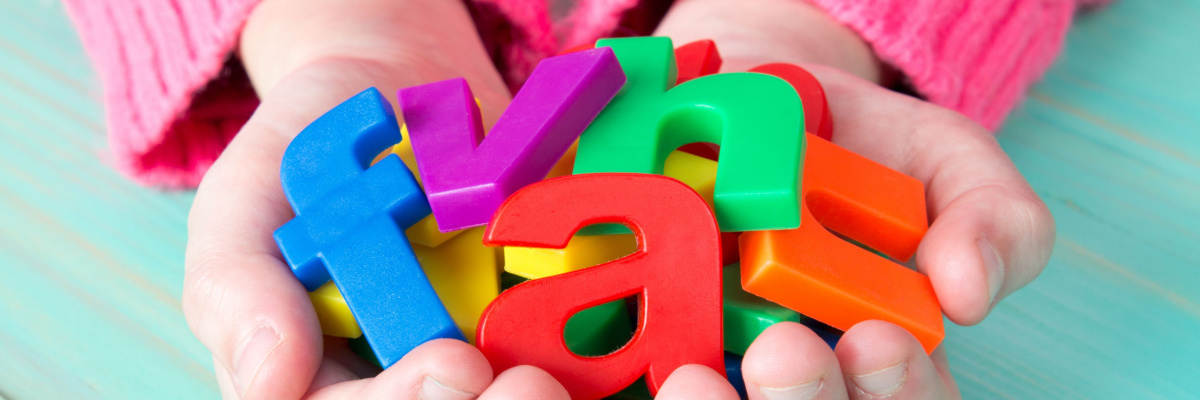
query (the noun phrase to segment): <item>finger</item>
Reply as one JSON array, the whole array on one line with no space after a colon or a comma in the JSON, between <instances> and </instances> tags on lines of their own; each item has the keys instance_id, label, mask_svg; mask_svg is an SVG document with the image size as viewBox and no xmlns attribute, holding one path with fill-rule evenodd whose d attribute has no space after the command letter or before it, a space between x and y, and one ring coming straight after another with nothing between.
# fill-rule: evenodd
<instances>
[{"instance_id":1,"label":"finger","mask_svg":"<svg viewBox=\"0 0 1200 400\"><path fill-rule=\"evenodd\" d=\"M279 98L266 95L259 109L210 170L199 188L189 218L189 238L186 260L183 306L190 328L231 375L233 385L244 398L296 398L307 391L318 369L323 349L319 327L306 292L281 260L271 233L293 216L278 182L280 160L290 138L303 128L302 116L288 113L310 113L314 111L289 107ZM298 73L293 83L281 85L279 92L292 98L309 98L319 106L332 107L344 93L338 93L335 85L319 85L317 66ZM309 88L313 86L323 87L326 93ZM337 68L330 64L328 75Z\"/></svg>"},{"instance_id":2,"label":"finger","mask_svg":"<svg viewBox=\"0 0 1200 400\"><path fill-rule=\"evenodd\" d=\"M715 400L738 399L739 395L725 377L708 367L694 364L688 364L674 370L659 389L655 398L661 400L688 399L710 399Z\"/></svg>"},{"instance_id":3,"label":"finger","mask_svg":"<svg viewBox=\"0 0 1200 400\"><path fill-rule=\"evenodd\" d=\"M231 378L232 374L221 365L214 357L214 361L213 365L218 384L219 391L221 394L222 399L238 399L238 394L233 385Z\"/></svg>"},{"instance_id":4,"label":"finger","mask_svg":"<svg viewBox=\"0 0 1200 400\"><path fill-rule=\"evenodd\" d=\"M942 374L917 340L905 330L893 324L881 321L865 321L854 326L841 338L835 351L845 376L846 387L851 399L872 399L884 397L896 399L954 399L959 397L954 381L947 375Z\"/></svg>"},{"instance_id":5,"label":"finger","mask_svg":"<svg viewBox=\"0 0 1200 400\"><path fill-rule=\"evenodd\" d=\"M570 396L565 388L547 372L532 366L518 366L502 372L478 399L483 400L527 399L532 400L569 400Z\"/></svg>"},{"instance_id":6,"label":"finger","mask_svg":"<svg viewBox=\"0 0 1200 400\"><path fill-rule=\"evenodd\" d=\"M386 398L410 400L463 400L476 398L487 389L492 382L492 370L486 359L477 349L464 342L452 339L438 339L418 346L376 377L343 382L327 386L313 392L309 399L316 400L343 399L382 399Z\"/></svg>"},{"instance_id":7,"label":"finger","mask_svg":"<svg viewBox=\"0 0 1200 400\"><path fill-rule=\"evenodd\" d=\"M933 222L917 253L917 267L930 278L945 313L955 323L967 325L981 321L1000 299L1032 281L1046 265L1053 245L1055 228L1052 216L989 132L960 114L911 97L891 92L829 68L807 66L825 86L835 124L834 141L842 146L922 181L926 187L928 214Z\"/></svg>"},{"instance_id":8,"label":"finger","mask_svg":"<svg viewBox=\"0 0 1200 400\"><path fill-rule=\"evenodd\" d=\"M312 308L307 306L308 296L284 264L265 251L247 252L207 239L228 230L206 228L203 223L190 223L183 300L183 309L191 329L228 374L227 378L241 398L258 398L272 392L282 398L297 398L306 391L321 357L320 331ZM238 206L222 206L210 200L202 189L197 195L191 216L193 220L224 211L234 211L230 215L244 215L253 210L229 210L254 206L248 201ZM226 181L234 185L247 184L245 178L230 178ZM247 196L230 195L225 198L232 201L249 200Z\"/></svg>"},{"instance_id":9,"label":"finger","mask_svg":"<svg viewBox=\"0 0 1200 400\"><path fill-rule=\"evenodd\" d=\"M979 187L956 198L940 212L927 234L917 255L917 260L933 283L947 315L956 322L964 325L978 323L1004 297L1032 281L1041 271L1048 261L1054 239L1054 227L1052 218L1042 202L1031 190L1016 191L993 187Z\"/></svg>"},{"instance_id":10,"label":"finger","mask_svg":"<svg viewBox=\"0 0 1200 400\"><path fill-rule=\"evenodd\" d=\"M808 328L793 322L783 322L774 325L763 331L748 348L742 363L742 370L750 400L801 399L847 399L847 393L838 359L827 343Z\"/></svg>"}]
</instances>

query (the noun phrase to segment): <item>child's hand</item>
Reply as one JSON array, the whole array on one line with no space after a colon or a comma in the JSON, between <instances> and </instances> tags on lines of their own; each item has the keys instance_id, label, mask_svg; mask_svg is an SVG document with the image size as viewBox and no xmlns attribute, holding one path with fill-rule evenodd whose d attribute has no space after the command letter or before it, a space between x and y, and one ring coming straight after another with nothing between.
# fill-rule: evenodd
<instances>
[{"instance_id":1,"label":"child's hand","mask_svg":"<svg viewBox=\"0 0 1200 400\"><path fill-rule=\"evenodd\" d=\"M494 122L510 96L482 47L463 4L456 1L361 0L265 0L254 11L242 35L240 54L263 103L210 171L198 190L190 218L183 306L190 328L212 353L222 391L226 398L266 399L329 398L467 399L472 398L566 398L566 391L545 372L529 367L510 370L493 379L493 371L479 350L457 340L436 340L422 345L373 379L358 379L377 371L351 353L343 341L324 341L306 292L282 260L271 233L293 216L280 186L279 161L292 138L313 120L345 99L373 85L389 95L399 88L461 76L466 77L482 103L484 120Z\"/></svg>"},{"instance_id":2,"label":"child's hand","mask_svg":"<svg viewBox=\"0 0 1200 400\"><path fill-rule=\"evenodd\" d=\"M932 225L917 251L916 268L930 277L944 314L955 323L968 325L980 322L998 301L1033 280L1046 265L1054 242L1054 219L988 131L958 113L884 89L869 81L885 81L886 75L868 45L852 32L802 0L761 0L752 6L736 0L686 0L676 2L656 33L682 43L700 39L714 39L725 60L724 71L745 70L767 62L817 63L839 68L805 65L821 82L827 94L834 125L833 142L922 181L926 188L928 211ZM893 324L870 320L848 330L833 352L814 333L797 324L780 324L769 329L752 345L743 362L743 373L752 399L807 398L799 393L814 393L816 398L870 398L889 394L893 398L950 398L959 397L942 348L927 356L913 336ZM662 390L665 395L672 389L718 384L693 382Z\"/></svg>"}]
</instances>

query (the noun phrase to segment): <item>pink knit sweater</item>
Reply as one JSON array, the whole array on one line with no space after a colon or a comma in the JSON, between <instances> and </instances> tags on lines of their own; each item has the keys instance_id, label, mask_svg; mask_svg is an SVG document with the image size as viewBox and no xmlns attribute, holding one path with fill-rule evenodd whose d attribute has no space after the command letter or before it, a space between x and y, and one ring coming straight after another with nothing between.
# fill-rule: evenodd
<instances>
[{"instance_id":1,"label":"pink knit sweater","mask_svg":"<svg viewBox=\"0 0 1200 400\"><path fill-rule=\"evenodd\" d=\"M118 169L145 184L179 187L195 185L259 103L244 74L231 55L243 23L259 0L64 0L103 82L110 143ZM1055 59L1077 6L1096 0L810 0L869 41L881 59L905 73L915 89L928 100L959 111L993 130ZM510 84L519 84L541 58L555 54L559 50L605 36L642 30L662 10L662 4L641 4L636 0L580 0L571 15L556 25L551 20L547 0L474 0L473 10L486 45L503 62L502 71ZM557 32L567 39L561 44Z\"/></svg>"}]
</instances>

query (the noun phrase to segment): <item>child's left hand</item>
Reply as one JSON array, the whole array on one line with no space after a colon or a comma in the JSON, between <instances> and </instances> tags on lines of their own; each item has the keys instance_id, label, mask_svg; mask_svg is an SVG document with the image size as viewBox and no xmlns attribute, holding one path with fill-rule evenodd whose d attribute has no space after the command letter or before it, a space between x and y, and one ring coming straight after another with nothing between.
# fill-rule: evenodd
<instances>
[{"instance_id":1,"label":"child's left hand","mask_svg":"<svg viewBox=\"0 0 1200 400\"><path fill-rule=\"evenodd\" d=\"M981 321L1000 300L1033 280L1047 264L1054 240L1054 222L1048 210L988 131L959 113L882 88L877 83L886 80L884 70L868 45L856 34L804 1L763 0L750 7L737 0L678 0L655 34L672 37L677 44L713 38L725 61L723 72L745 70L767 62L817 63L838 68L804 64L823 84L834 123L833 142L924 182L931 225L916 254L917 269L930 277L944 314L953 322L967 326ZM794 323L777 324L764 332L747 351L742 368L750 399L960 398L942 346L928 356L913 336L895 324L868 320L848 330L833 351L809 329ZM659 398L737 398L721 377L712 372L698 368L677 370L660 389Z\"/></svg>"}]
</instances>

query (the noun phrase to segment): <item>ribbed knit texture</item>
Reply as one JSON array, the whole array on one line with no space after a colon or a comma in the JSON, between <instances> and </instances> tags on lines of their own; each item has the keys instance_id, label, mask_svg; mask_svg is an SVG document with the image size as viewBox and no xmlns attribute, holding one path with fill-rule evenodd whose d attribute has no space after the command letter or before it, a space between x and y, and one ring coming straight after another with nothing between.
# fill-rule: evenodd
<instances>
[{"instance_id":1,"label":"ribbed knit texture","mask_svg":"<svg viewBox=\"0 0 1200 400\"><path fill-rule=\"evenodd\" d=\"M195 185L258 104L239 66L230 59L243 23L259 0L63 0L103 81L109 139L117 168L144 184L179 187ZM1104 0L968 0L809 0L864 37L884 61L903 71L915 89L928 100L959 111L993 130L1055 59L1077 5ZM626 11L637 5L637 0L580 0L569 16L556 24L550 18L546 0L474 0L478 17L503 21L479 21L484 33L511 36L484 40L500 45L494 57L502 64L502 74L512 87L521 84L539 60L566 48L612 34ZM482 27L497 27L493 33Z\"/></svg>"},{"instance_id":2,"label":"ribbed knit texture","mask_svg":"<svg viewBox=\"0 0 1200 400\"><path fill-rule=\"evenodd\" d=\"M992 130L997 129L1005 117L1024 95L1029 86L1043 74L1058 54L1077 5L1076 0L854 0L809 0L839 21L855 30L870 43L881 60L897 68L907 77L914 88L929 101L958 111Z\"/></svg>"},{"instance_id":3,"label":"ribbed knit texture","mask_svg":"<svg viewBox=\"0 0 1200 400\"><path fill-rule=\"evenodd\" d=\"M85 47L96 67L103 84L109 142L117 169L145 184L175 186L194 186L256 107L257 101L248 87L234 79L218 79L204 95L197 95L215 78L232 75L222 72L244 22L258 0L65 0L68 12L77 27Z\"/></svg>"}]
</instances>

